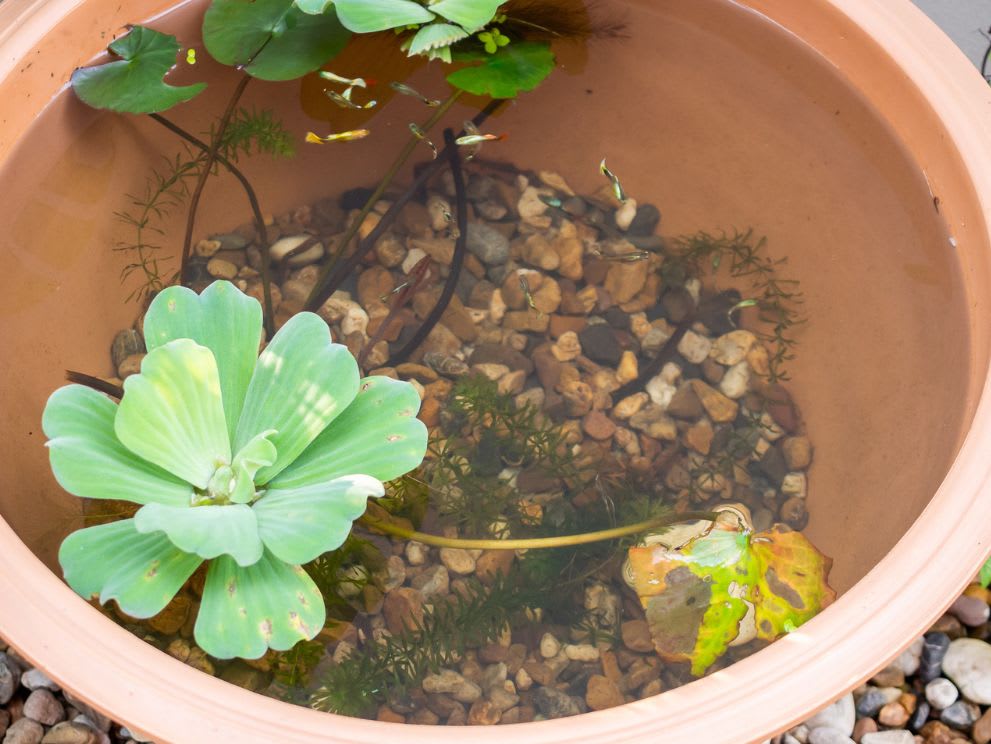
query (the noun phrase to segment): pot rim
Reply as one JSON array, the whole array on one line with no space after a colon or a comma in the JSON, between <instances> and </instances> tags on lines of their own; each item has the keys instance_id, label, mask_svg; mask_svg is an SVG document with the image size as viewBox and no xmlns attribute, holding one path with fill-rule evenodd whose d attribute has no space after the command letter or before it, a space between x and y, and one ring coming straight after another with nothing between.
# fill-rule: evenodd
<instances>
[{"instance_id":1,"label":"pot rim","mask_svg":"<svg viewBox=\"0 0 991 744\"><path fill-rule=\"evenodd\" d=\"M991 376L982 368L981 398L965 440L951 468L930 503L893 549L828 611L762 651L704 679L655 697L574 718L514 725L511 734L522 744L541 742L640 742L647 734L663 734L668 741L704 740L710 744L763 740L829 704L833 698L857 686L892 659L948 607L991 549L985 524L991 521L991 459L987 454L991 437ZM1 518L0 539L5 555L0 564L0 592L5 610L0 615L0 630L27 657L41 664L57 659L50 676L96 708L159 742L236 741L244 742L345 742L372 744L398 737L413 742L461 742L468 733L459 728L383 723L332 716L278 702L198 672L142 642L85 603L38 560ZM973 229L987 237L991 203L991 91L960 51L908 0L821 0L811 12L860 27L883 53L897 62L954 144L986 221ZM7 0L0 9L0 78L9 75L51 26L83 4L86 0ZM502 742L509 733L502 728L474 727L469 736L480 744ZM736 0L737 4L758 13L770 0ZM925 587L932 602L920 612L917 587Z\"/></svg>"}]
</instances>

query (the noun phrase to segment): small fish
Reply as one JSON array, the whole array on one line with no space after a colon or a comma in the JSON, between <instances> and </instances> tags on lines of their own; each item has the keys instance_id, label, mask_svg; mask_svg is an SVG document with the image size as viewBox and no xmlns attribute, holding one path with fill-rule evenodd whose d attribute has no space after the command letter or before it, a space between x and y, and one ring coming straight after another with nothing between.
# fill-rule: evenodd
<instances>
[{"instance_id":1,"label":"small fish","mask_svg":"<svg viewBox=\"0 0 991 744\"><path fill-rule=\"evenodd\" d=\"M644 250L635 251L616 255L602 255L601 258L606 261L629 263L633 263L644 260L648 260L651 256L651 252Z\"/></svg>"},{"instance_id":2,"label":"small fish","mask_svg":"<svg viewBox=\"0 0 991 744\"><path fill-rule=\"evenodd\" d=\"M348 78L341 76L329 71L320 71L319 76L324 79L343 84L349 87L357 87L366 88L375 82L370 79L366 81L365 79L360 77L356 78Z\"/></svg>"},{"instance_id":3,"label":"small fish","mask_svg":"<svg viewBox=\"0 0 991 744\"><path fill-rule=\"evenodd\" d=\"M465 135L458 137L455 141L456 146L469 148L464 160L468 161L475 157L481 149L482 144L488 141L500 141L506 139L507 135L482 134L471 120L464 121L464 127Z\"/></svg>"},{"instance_id":4,"label":"small fish","mask_svg":"<svg viewBox=\"0 0 991 744\"><path fill-rule=\"evenodd\" d=\"M625 203L627 200L627 196L617 176L608 169L606 165L606 160L604 157L600 163L600 172L611 182L614 195L620 203Z\"/></svg>"},{"instance_id":5,"label":"small fish","mask_svg":"<svg viewBox=\"0 0 991 744\"><path fill-rule=\"evenodd\" d=\"M366 129L359 129L357 130L351 130L338 133L333 133L325 137L321 137L311 131L306 133L305 141L309 143L320 144L332 142L347 142L365 138L370 134L370 130Z\"/></svg>"},{"instance_id":6,"label":"small fish","mask_svg":"<svg viewBox=\"0 0 991 744\"><path fill-rule=\"evenodd\" d=\"M727 311L727 318L732 325L736 325L733 319L734 313L746 308L755 307L759 306L759 300L750 298L743 300L737 303Z\"/></svg>"},{"instance_id":7,"label":"small fish","mask_svg":"<svg viewBox=\"0 0 991 744\"><path fill-rule=\"evenodd\" d=\"M409 125L410 132L418 139L430 148L434 159L436 159L438 155L438 151L436 146L431 140L427 138L425 132L415 123L411 122Z\"/></svg>"},{"instance_id":8,"label":"small fish","mask_svg":"<svg viewBox=\"0 0 991 744\"><path fill-rule=\"evenodd\" d=\"M525 276L521 274L519 277L519 285L524 294L525 299L529 307L537 312L538 317L542 317L543 313L537 308L528 282Z\"/></svg>"},{"instance_id":9,"label":"small fish","mask_svg":"<svg viewBox=\"0 0 991 744\"><path fill-rule=\"evenodd\" d=\"M398 81L394 81L389 84L391 88L401 94L410 96L416 98L429 107L436 107L440 106L442 102L440 100L428 98L413 88Z\"/></svg>"},{"instance_id":10,"label":"small fish","mask_svg":"<svg viewBox=\"0 0 991 744\"><path fill-rule=\"evenodd\" d=\"M195 48L188 48L186 56L186 62L191 65L196 64L196 52Z\"/></svg>"},{"instance_id":11,"label":"small fish","mask_svg":"<svg viewBox=\"0 0 991 744\"><path fill-rule=\"evenodd\" d=\"M562 206L562 202L559 198L551 196L544 194L539 194L538 197L541 201L551 207L560 209Z\"/></svg>"},{"instance_id":12,"label":"small fish","mask_svg":"<svg viewBox=\"0 0 991 744\"><path fill-rule=\"evenodd\" d=\"M363 110L371 108L377 105L377 100L371 100L364 104L357 104L351 100L351 94L352 88L347 88L343 94L338 93L330 90L324 90L325 94L336 104L342 108L357 110Z\"/></svg>"},{"instance_id":13,"label":"small fish","mask_svg":"<svg viewBox=\"0 0 991 744\"><path fill-rule=\"evenodd\" d=\"M379 296L381 302L386 302L389 296L397 294L405 288L409 286L411 280L406 280L395 287L387 293Z\"/></svg>"}]
</instances>

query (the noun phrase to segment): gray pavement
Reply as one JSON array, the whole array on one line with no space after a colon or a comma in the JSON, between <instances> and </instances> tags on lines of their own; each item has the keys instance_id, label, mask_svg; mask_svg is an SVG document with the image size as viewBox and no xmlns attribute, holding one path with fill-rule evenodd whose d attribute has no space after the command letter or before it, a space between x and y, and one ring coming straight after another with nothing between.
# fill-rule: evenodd
<instances>
[{"instance_id":1,"label":"gray pavement","mask_svg":"<svg viewBox=\"0 0 991 744\"><path fill-rule=\"evenodd\" d=\"M991 24L991 0L913 0L913 2L931 17L961 48L974 62L979 67L988 47L988 40L982 35L982 31L986 32Z\"/></svg>"}]
</instances>

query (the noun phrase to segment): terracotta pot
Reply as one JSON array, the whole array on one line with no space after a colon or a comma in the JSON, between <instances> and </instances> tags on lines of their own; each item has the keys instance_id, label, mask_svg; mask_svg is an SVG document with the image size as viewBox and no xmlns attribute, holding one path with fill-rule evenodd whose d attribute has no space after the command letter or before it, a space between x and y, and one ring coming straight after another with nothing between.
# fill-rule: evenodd
<instances>
[{"instance_id":1,"label":"terracotta pot","mask_svg":"<svg viewBox=\"0 0 991 744\"><path fill-rule=\"evenodd\" d=\"M639 0L623 3L635 37L601 48L586 69L580 54L538 94L525 97L498 124L513 135L507 156L526 166L557 169L583 191L601 186L593 165L605 153L629 190L663 206L665 234L755 224L805 287L809 317L792 386L818 450L811 480L809 535L836 561L833 582L843 593L835 605L793 634L727 670L657 697L573 719L519 725L510 734L519 742L743 742L763 740L822 707L881 668L944 611L986 555L991 517L991 412L987 398L991 291L991 93L964 57L908 0ZM177 145L146 121L96 115L65 95L48 107L74 67L92 58L121 26L164 11L171 0L5 0L0 7L0 182L4 195L0 210L0 318L4 341L0 388L4 411L0 444L0 634L79 697L157 741L340 742L504 740L505 730L406 727L328 716L263 698L199 673L134 638L72 593L48 567L76 502L60 493L50 476L40 428L41 409L67 367L107 373L109 340L137 313L112 283L122 259L107 249L120 231L107 217L142 181L145 164ZM249 165L272 213L355 184L358 169L379 173L406 127L382 125L379 145L306 151L305 168L298 163ZM199 223L224 229L246 220L248 212L226 187L216 187ZM296 111L298 87L255 84L248 100ZM206 121L203 100L175 115L185 122ZM400 101L391 122L422 114L413 101ZM315 124L301 116L290 122L301 131ZM194 27L195 8L184 7L186 26Z\"/></svg>"}]
</instances>

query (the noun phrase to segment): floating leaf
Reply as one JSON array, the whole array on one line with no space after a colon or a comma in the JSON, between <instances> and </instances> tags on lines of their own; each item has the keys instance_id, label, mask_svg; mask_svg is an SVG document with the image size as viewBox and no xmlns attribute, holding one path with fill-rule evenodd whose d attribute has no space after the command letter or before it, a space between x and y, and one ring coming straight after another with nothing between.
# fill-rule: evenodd
<instances>
[{"instance_id":1,"label":"floating leaf","mask_svg":"<svg viewBox=\"0 0 991 744\"><path fill-rule=\"evenodd\" d=\"M210 565L194 630L196 641L208 654L221 659L237 657L248 659L261 658L269 648L282 651L290 649L301 640L310 640L322 629L326 616L325 606L318 588L301 567L287 564L266 551L261 560L245 569L226 555L215 560Z\"/></svg>"},{"instance_id":2,"label":"floating leaf","mask_svg":"<svg viewBox=\"0 0 991 744\"><path fill-rule=\"evenodd\" d=\"M391 480L419 466L427 448L427 429L416 416L420 405L419 395L409 384L381 376L362 378L356 397L344 412L287 468L268 485L276 490L304 487L309 484L327 482L339 477L354 474L369 475L382 481Z\"/></svg>"},{"instance_id":3,"label":"floating leaf","mask_svg":"<svg viewBox=\"0 0 991 744\"><path fill-rule=\"evenodd\" d=\"M231 459L230 442L225 421L216 361L211 351L189 339L178 339L150 351L142 361L140 374L129 376L124 383L124 395L117 409L115 431L122 444L136 454L201 489L205 489L219 464L229 463Z\"/></svg>"},{"instance_id":4,"label":"floating leaf","mask_svg":"<svg viewBox=\"0 0 991 744\"><path fill-rule=\"evenodd\" d=\"M162 79L175 65L180 46L175 37L141 26L133 26L129 32L109 45L109 51L121 58L98 66L77 69L72 75L71 84L78 97L87 104L95 108L138 114L161 112L195 97L207 86L204 82L186 86L171 86Z\"/></svg>"},{"instance_id":5,"label":"floating leaf","mask_svg":"<svg viewBox=\"0 0 991 744\"><path fill-rule=\"evenodd\" d=\"M642 602L657 652L668 661L691 661L693 675L700 676L722 655L739 634L750 605L754 605L758 637L771 641L807 621L833 601L835 595L826 582L831 563L801 534L778 524L768 531L755 534L743 527L734 515L721 516L709 531L676 550L659 545L633 548L628 552L636 591Z\"/></svg>"},{"instance_id":6,"label":"floating leaf","mask_svg":"<svg viewBox=\"0 0 991 744\"><path fill-rule=\"evenodd\" d=\"M431 11L461 26L470 33L477 31L491 22L498 8L506 0L440 0L429 5Z\"/></svg>"},{"instance_id":7,"label":"floating leaf","mask_svg":"<svg viewBox=\"0 0 991 744\"><path fill-rule=\"evenodd\" d=\"M188 505L192 487L164 470L140 458L122 445L114 431L114 420L118 406L104 395L90 388L79 385L69 385L56 390L49 398L43 414L42 427L47 437L51 467L60 485L69 492L80 497L99 499L121 499L141 504L154 502L173 505Z\"/></svg>"},{"instance_id":8,"label":"floating leaf","mask_svg":"<svg viewBox=\"0 0 991 744\"><path fill-rule=\"evenodd\" d=\"M989 558L983 565L980 570L979 579L980 584L986 588L991 584L991 558Z\"/></svg>"},{"instance_id":9,"label":"floating leaf","mask_svg":"<svg viewBox=\"0 0 991 744\"><path fill-rule=\"evenodd\" d=\"M290 0L214 0L204 16L203 27L204 44L211 55L223 64L242 67L249 74L262 80L279 81L295 79L317 69L342 50L350 36L332 9L320 14L307 13Z\"/></svg>"},{"instance_id":10,"label":"floating leaf","mask_svg":"<svg viewBox=\"0 0 991 744\"><path fill-rule=\"evenodd\" d=\"M234 451L239 450L258 434L273 428L277 432L270 438L278 453L275 463L260 470L256 477L256 484L263 485L296 459L325 428L353 401L358 390L359 374L356 361L345 346L332 343L327 323L314 313L303 312L292 317L276 334L259 358L247 392L241 418L234 441Z\"/></svg>"},{"instance_id":11,"label":"floating leaf","mask_svg":"<svg viewBox=\"0 0 991 744\"><path fill-rule=\"evenodd\" d=\"M365 511L367 498L383 496L384 488L380 480L364 475L349 475L328 482L316 483L293 489L269 489L252 507L257 517L259 534L267 549L283 561L293 564L308 563L322 554L340 547L351 531L352 523Z\"/></svg>"},{"instance_id":12,"label":"floating leaf","mask_svg":"<svg viewBox=\"0 0 991 744\"><path fill-rule=\"evenodd\" d=\"M337 0L334 4L341 24L352 32L359 33L369 33L404 27L410 25L431 22L436 16L418 3L411 0Z\"/></svg>"},{"instance_id":13,"label":"floating leaf","mask_svg":"<svg viewBox=\"0 0 991 744\"><path fill-rule=\"evenodd\" d=\"M134 518L134 525L138 532L145 534L163 532L175 546L184 552L194 554L203 559L212 559L222 555L230 555L239 565L248 566L257 562L262 554L263 547L258 534L258 524L253 510L246 504L212 505L176 507L157 504L149 504L139 509Z\"/></svg>"},{"instance_id":14,"label":"floating leaf","mask_svg":"<svg viewBox=\"0 0 991 744\"><path fill-rule=\"evenodd\" d=\"M188 338L209 349L215 357L219 375L224 410L229 436L233 438L244 400L245 393L256 363L262 330L262 310L259 302L241 292L230 282L218 281L211 284L199 295L184 286L171 286L159 293L152 302L145 316L144 332L147 349L151 351L173 340Z\"/></svg>"},{"instance_id":15,"label":"floating leaf","mask_svg":"<svg viewBox=\"0 0 991 744\"><path fill-rule=\"evenodd\" d=\"M444 23L434 23L422 26L409 42L408 54L412 56L448 46L467 37L468 33L458 26Z\"/></svg>"},{"instance_id":16,"label":"floating leaf","mask_svg":"<svg viewBox=\"0 0 991 744\"><path fill-rule=\"evenodd\" d=\"M495 54L489 54L483 51L473 51L457 52L456 57L457 61L482 62L477 65L465 67L448 75L447 79L450 84L469 93L497 98L511 98L524 91L532 90L544 80L554 69L555 59L548 44L539 42L516 42L502 48Z\"/></svg>"},{"instance_id":17,"label":"floating leaf","mask_svg":"<svg viewBox=\"0 0 991 744\"><path fill-rule=\"evenodd\" d=\"M86 599L98 594L101 604L114 599L125 613L138 618L152 617L163 609L202 562L198 556L185 553L172 544L164 534L145 535L136 531L133 518L75 531L63 541L59 551L59 559L66 581L75 591Z\"/></svg>"}]
</instances>

